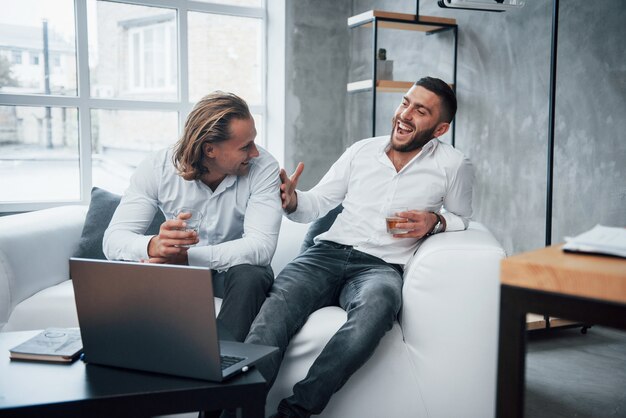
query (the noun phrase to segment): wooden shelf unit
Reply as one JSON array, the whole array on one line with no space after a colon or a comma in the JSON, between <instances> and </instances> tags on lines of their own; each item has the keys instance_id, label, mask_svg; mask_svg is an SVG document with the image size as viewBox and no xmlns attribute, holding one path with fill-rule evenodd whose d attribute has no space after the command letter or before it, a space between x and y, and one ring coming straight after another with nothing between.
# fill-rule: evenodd
<instances>
[{"instance_id":1,"label":"wooden shelf unit","mask_svg":"<svg viewBox=\"0 0 626 418\"><path fill-rule=\"evenodd\" d=\"M376 96L377 92L388 93L403 93L410 89L415 81L402 81L378 79L376 66L377 62L377 55L378 29L395 29L424 32L429 35L444 31L452 30L454 34L454 41L453 80L449 84L454 90L456 85L456 70L458 35L458 28L455 19L424 15L389 12L378 10L370 10L348 18L347 23L349 28L365 27L372 29L372 76L368 79L351 82L347 84L347 93L370 91L372 96L372 136L376 136ZM451 143L455 144L455 127L453 123Z\"/></svg>"}]
</instances>

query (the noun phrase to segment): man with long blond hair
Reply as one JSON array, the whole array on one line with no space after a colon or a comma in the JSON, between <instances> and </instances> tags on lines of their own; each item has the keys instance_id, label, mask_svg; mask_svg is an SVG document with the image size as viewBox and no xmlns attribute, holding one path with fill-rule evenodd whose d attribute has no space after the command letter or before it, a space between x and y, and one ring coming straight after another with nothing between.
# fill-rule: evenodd
<instances>
[{"instance_id":1,"label":"man with long blond hair","mask_svg":"<svg viewBox=\"0 0 626 418\"><path fill-rule=\"evenodd\" d=\"M269 265L276 248L281 219L281 203L279 195L279 167L277 161L266 151L255 144L256 131L254 121L245 101L233 94L218 91L207 95L196 104L187 119L182 136L173 147L159 151L142 162L137 168L104 236L103 249L107 258L158 263L181 264L208 267L214 271L215 294L224 298L218 317L237 341L243 341L273 282L273 273ZM181 207L201 212L205 216L198 232L185 230L185 222L190 215L185 212L177 217L171 215ZM167 219L160 227L158 235L144 235L157 210L162 210Z\"/></svg>"}]
</instances>

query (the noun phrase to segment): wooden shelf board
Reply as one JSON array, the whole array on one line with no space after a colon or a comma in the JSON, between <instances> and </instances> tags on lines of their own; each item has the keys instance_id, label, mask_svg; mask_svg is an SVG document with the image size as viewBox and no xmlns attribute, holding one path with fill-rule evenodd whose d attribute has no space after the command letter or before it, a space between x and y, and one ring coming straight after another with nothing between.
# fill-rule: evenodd
<instances>
[{"instance_id":1,"label":"wooden shelf board","mask_svg":"<svg viewBox=\"0 0 626 418\"><path fill-rule=\"evenodd\" d=\"M410 30L422 32L430 32L439 30L445 28L442 26L422 25L414 23L388 22L383 21L379 21L378 27L387 29ZM367 28L372 28L372 23L367 23L361 26Z\"/></svg>"},{"instance_id":2,"label":"wooden shelf board","mask_svg":"<svg viewBox=\"0 0 626 418\"><path fill-rule=\"evenodd\" d=\"M566 326L578 325L582 326L581 322L574 321L558 318L550 317L549 319L551 328L554 328Z\"/></svg>"},{"instance_id":3,"label":"wooden shelf board","mask_svg":"<svg viewBox=\"0 0 626 418\"><path fill-rule=\"evenodd\" d=\"M410 89L416 82L410 81L380 80L378 80L376 84L377 86L377 91L382 92L404 93ZM347 91L353 93L355 92L371 90L372 86L372 79L364 80L348 83L347 87ZM454 84L447 84L453 89L454 89Z\"/></svg>"},{"instance_id":4,"label":"wooden shelf board","mask_svg":"<svg viewBox=\"0 0 626 418\"><path fill-rule=\"evenodd\" d=\"M421 15L416 20L416 15L400 13L388 12L377 10L369 10L369 11L350 17L347 22L349 27L360 26L369 27L373 26L371 20L375 18L379 19L378 26L383 28L409 30L428 32L439 30L446 26L436 26L420 24L421 23L430 23L450 25L456 25L455 19L432 16L427 16ZM402 20L407 22L386 21L383 19L389 19Z\"/></svg>"},{"instance_id":5,"label":"wooden shelf board","mask_svg":"<svg viewBox=\"0 0 626 418\"><path fill-rule=\"evenodd\" d=\"M529 330L544 329L546 326L546 322L544 318L544 316L536 314L529 313L526 317L526 329Z\"/></svg>"},{"instance_id":6,"label":"wooden shelf board","mask_svg":"<svg viewBox=\"0 0 626 418\"><path fill-rule=\"evenodd\" d=\"M545 318L543 315L528 313L526 317L526 329L530 331L540 329L546 329L546 323ZM580 325L582 328L582 324L579 322L564 319L553 317L549 317L550 328L556 328L575 325Z\"/></svg>"},{"instance_id":7,"label":"wooden shelf board","mask_svg":"<svg viewBox=\"0 0 626 418\"><path fill-rule=\"evenodd\" d=\"M401 92L403 93L409 90L413 86L414 82L387 80L378 80L376 83L377 91L386 92ZM347 86L347 92L353 92L371 90L372 86L372 79L367 79L369 80L365 80L349 83Z\"/></svg>"}]
</instances>

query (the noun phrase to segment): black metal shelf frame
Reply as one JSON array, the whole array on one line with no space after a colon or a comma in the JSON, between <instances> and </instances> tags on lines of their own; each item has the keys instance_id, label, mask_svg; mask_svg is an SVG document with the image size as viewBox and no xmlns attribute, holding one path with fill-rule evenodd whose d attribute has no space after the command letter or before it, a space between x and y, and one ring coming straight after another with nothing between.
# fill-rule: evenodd
<instances>
[{"instance_id":1,"label":"black metal shelf frame","mask_svg":"<svg viewBox=\"0 0 626 418\"><path fill-rule=\"evenodd\" d=\"M556 95L557 59L558 33L559 5L559 0L553 0L550 63L550 86L549 109L549 127L547 157L547 176L546 199L545 245L550 246L552 242L552 213L553 205L554 149L555 117Z\"/></svg>"}]
</instances>

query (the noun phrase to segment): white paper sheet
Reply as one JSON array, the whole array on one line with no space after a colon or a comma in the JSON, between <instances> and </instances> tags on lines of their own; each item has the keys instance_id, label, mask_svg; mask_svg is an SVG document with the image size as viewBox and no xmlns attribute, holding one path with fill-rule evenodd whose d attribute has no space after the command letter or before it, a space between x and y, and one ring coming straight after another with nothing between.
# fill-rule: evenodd
<instances>
[{"instance_id":1,"label":"white paper sheet","mask_svg":"<svg viewBox=\"0 0 626 418\"><path fill-rule=\"evenodd\" d=\"M586 252L612 255L626 258L626 228L616 227L609 227L600 225L596 225L594 228L579 235L571 238L566 237L566 243L563 248L565 251Z\"/></svg>"}]
</instances>

